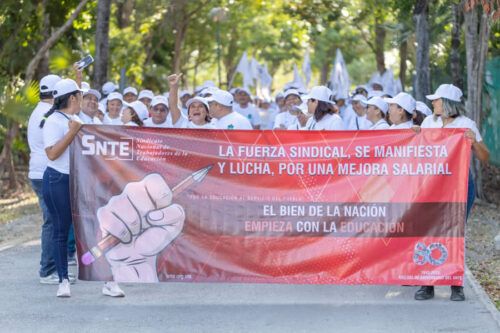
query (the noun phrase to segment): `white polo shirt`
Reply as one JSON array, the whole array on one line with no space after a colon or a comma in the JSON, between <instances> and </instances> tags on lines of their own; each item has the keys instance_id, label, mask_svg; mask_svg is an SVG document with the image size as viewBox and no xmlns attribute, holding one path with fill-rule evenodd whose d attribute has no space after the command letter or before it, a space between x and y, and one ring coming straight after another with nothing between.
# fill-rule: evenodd
<instances>
[{"instance_id":1,"label":"white polo shirt","mask_svg":"<svg viewBox=\"0 0 500 333\"><path fill-rule=\"evenodd\" d=\"M43 133L44 149L45 149L54 145L58 142L68 133L69 129L68 123L70 119L81 122L80 118L73 115L69 115L56 111L46 119L43 129ZM51 167L61 173L69 174L70 165L69 158L69 146L55 161L48 160L47 167Z\"/></svg>"},{"instance_id":2,"label":"white polo shirt","mask_svg":"<svg viewBox=\"0 0 500 333\"><path fill-rule=\"evenodd\" d=\"M84 124L102 124L102 122L96 117L92 118L86 114L82 111L79 112L78 116Z\"/></svg>"},{"instance_id":3,"label":"white polo shirt","mask_svg":"<svg viewBox=\"0 0 500 333\"><path fill-rule=\"evenodd\" d=\"M421 124L421 128L464 128L471 129L475 134L477 143L482 141L482 137L479 131L475 122L471 119L465 116L461 115L457 117L450 123L445 126L443 124L441 117L434 117L434 115L428 115Z\"/></svg>"},{"instance_id":4,"label":"white polo shirt","mask_svg":"<svg viewBox=\"0 0 500 333\"><path fill-rule=\"evenodd\" d=\"M39 127L45 113L49 111L52 106L51 104L44 102L39 102L33 111L29 119L27 132L28 142L30 149L29 174L28 175L29 179L42 179L44 171L45 171L48 161L44 148L43 139L43 129Z\"/></svg>"},{"instance_id":5,"label":"white polo shirt","mask_svg":"<svg viewBox=\"0 0 500 333\"><path fill-rule=\"evenodd\" d=\"M252 130L253 128L249 120L240 114L233 111L216 121L215 125L216 129L221 129L230 130L235 129Z\"/></svg>"},{"instance_id":6,"label":"white polo shirt","mask_svg":"<svg viewBox=\"0 0 500 333\"><path fill-rule=\"evenodd\" d=\"M369 129L370 130L383 130L391 128L385 119L380 119L377 123L373 124Z\"/></svg>"},{"instance_id":7,"label":"white polo shirt","mask_svg":"<svg viewBox=\"0 0 500 333\"><path fill-rule=\"evenodd\" d=\"M410 129L414 126L413 121L409 120L411 121L404 122L397 125L396 124L392 124L389 128L390 129Z\"/></svg>"},{"instance_id":8,"label":"white polo shirt","mask_svg":"<svg viewBox=\"0 0 500 333\"><path fill-rule=\"evenodd\" d=\"M307 130L345 130L344 124L341 118L336 114L325 114L320 121L315 121L314 116L309 119L306 125Z\"/></svg>"},{"instance_id":9,"label":"white polo shirt","mask_svg":"<svg viewBox=\"0 0 500 333\"><path fill-rule=\"evenodd\" d=\"M210 122L200 126L201 125L197 125L191 121L189 121L186 126L185 128L194 129L214 129L216 128L214 124Z\"/></svg>"}]
</instances>

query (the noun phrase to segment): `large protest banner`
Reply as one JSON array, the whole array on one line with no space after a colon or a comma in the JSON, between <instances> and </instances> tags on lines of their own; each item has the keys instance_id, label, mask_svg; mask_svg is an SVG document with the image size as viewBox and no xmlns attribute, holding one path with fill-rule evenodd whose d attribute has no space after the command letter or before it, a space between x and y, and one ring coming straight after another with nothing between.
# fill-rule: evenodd
<instances>
[{"instance_id":1,"label":"large protest banner","mask_svg":"<svg viewBox=\"0 0 500 333\"><path fill-rule=\"evenodd\" d=\"M462 129L423 129L420 134L409 130L377 131L237 131L166 129L84 125L71 147L71 184L72 206L80 265L79 278L85 280L110 280L129 282L187 281L337 284L462 285L464 270L464 229L470 147Z\"/></svg>"}]
</instances>

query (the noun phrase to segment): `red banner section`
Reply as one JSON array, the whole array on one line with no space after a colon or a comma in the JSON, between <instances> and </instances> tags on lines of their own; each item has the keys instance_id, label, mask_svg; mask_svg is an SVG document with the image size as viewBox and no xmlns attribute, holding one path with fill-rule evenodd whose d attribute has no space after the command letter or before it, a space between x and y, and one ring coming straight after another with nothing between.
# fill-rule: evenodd
<instances>
[{"instance_id":1,"label":"red banner section","mask_svg":"<svg viewBox=\"0 0 500 333\"><path fill-rule=\"evenodd\" d=\"M464 129L424 129L418 134L410 130L378 131L236 131L165 129L85 125L71 146L71 183L72 205L80 264L79 277L84 280L114 280L124 282L186 281L340 284L462 285L464 270L464 229L470 144L464 137Z\"/></svg>"}]
</instances>

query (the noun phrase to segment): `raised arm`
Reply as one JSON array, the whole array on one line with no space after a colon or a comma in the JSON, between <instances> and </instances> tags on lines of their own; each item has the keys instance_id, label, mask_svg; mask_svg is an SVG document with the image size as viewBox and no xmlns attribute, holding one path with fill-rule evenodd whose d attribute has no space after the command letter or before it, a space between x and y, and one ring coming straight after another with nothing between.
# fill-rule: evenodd
<instances>
[{"instance_id":1,"label":"raised arm","mask_svg":"<svg viewBox=\"0 0 500 333\"><path fill-rule=\"evenodd\" d=\"M168 82L170 87L169 94L169 109L171 114L172 120L172 124L176 124L179 119L181 116L181 111L178 106L178 91L179 87L178 87L181 76L182 78L182 73L180 74L173 74L167 77Z\"/></svg>"}]
</instances>

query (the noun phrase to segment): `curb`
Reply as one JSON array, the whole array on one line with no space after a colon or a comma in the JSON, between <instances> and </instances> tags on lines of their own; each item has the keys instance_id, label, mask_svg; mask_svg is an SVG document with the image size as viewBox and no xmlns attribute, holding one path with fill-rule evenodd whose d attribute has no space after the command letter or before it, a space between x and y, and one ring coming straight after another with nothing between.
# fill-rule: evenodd
<instances>
[{"instance_id":1,"label":"curb","mask_svg":"<svg viewBox=\"0 0 500 333\"><path fill-rule=\"evenodd\" d=\"M500 313L495 306L491 300L472 273L466 265L465 270L465 274L475 293L478 297L480 301L486 308L490 313L492 317L500 329Z\"/></svg>"}]
</instances>

